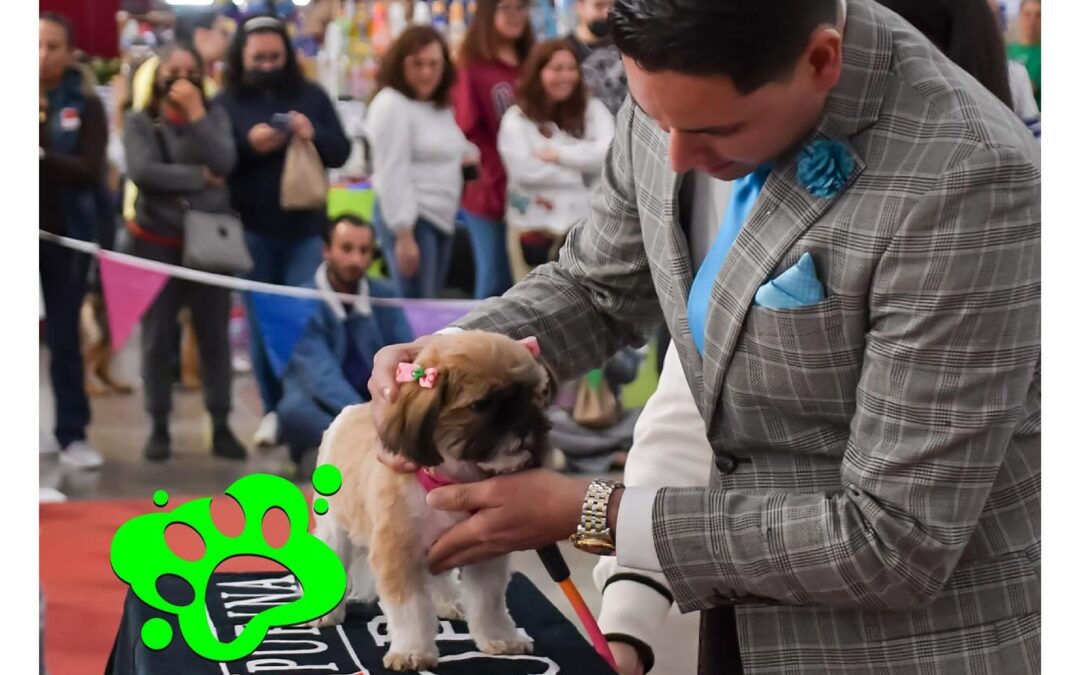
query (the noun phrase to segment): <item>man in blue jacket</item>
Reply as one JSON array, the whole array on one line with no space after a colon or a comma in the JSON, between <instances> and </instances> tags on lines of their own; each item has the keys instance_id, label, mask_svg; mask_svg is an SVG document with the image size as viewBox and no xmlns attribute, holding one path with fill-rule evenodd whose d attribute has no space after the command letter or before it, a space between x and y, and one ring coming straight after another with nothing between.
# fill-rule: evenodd
<instances>
[{"instance_id":1,"label":"man in blue jacket","mask_svg":"<svg viewBox=\"0 0 1080 675\"><path fill-rule=\"evenodd\" d=\"M365 277L373 256L375 241L371 224L347 214L333 222L324 234L323 262L307 287L321 290L324 301L305 327L283 375L283 397L278 409L282 439L288 445L291 458L299 464L305 453L318 447L324 431L343 408L370 400L367 384L374 354L384 346L414 339L402 308L383 306L372 307L370 299L394 297L393 285ZM354 301L345 300L336 293L355 295Z\"/></svg>"}]
</instances>

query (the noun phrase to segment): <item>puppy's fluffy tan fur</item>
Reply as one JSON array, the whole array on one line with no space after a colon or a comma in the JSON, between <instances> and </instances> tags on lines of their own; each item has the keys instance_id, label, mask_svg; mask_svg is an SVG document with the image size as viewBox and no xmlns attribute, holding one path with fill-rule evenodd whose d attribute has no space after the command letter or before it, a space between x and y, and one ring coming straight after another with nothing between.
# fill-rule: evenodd
<instances>
[{"instance_id":1,"label":"puppy's fluffy tan fur","mask_svg":"<svg viewBox=\"0 0 1080 675\"><path fill-rule=\"evenodd\" d=\"M414 382L401 384L396 400L387 406L382 428L377 428L369 404L346 408L326 432L317 461L338 466L344 480L340 491L330 498L330 511L317 519L316 534L337 551L350 575L349 599L367 599L371 586L368 569L388 620L391 643L383 664L393 670L412 670L433 667L439 662L436 644L437 618L466 618L477 645L488 654L531 652L531 641L517 630L504 605L510 567L505 557L462 569L460 602L455 574L434 577L427 571L426 552L439 535L469 514L436 511L427 506L424 492L415 475L396 473L377 461L378 447L399 453L452 480L465 483L494 473L522 469L546 448L548 423L543 414L555 391L553 374L521 345L504 336L472 331L435 337L416 358L417 364L440 371L434 388L425 388ZM344 603L315 624L332 625L344 620Z\"/></svg>"}]
</instances>

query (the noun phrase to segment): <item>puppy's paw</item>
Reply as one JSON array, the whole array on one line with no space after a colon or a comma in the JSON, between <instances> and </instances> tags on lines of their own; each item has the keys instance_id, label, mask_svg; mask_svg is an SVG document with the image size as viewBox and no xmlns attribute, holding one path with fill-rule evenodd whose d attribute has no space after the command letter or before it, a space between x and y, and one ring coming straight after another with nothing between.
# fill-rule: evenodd
<instances>
[{"instance_id":1,"label":"puppy's paw","mask_svg":"<svg viewBox=\"0 0 1080 675\"><path fill-rule=\"evenodd\" d=\"M388 652L383 659L383 666L390 670L406 672L432 668L438 666L439 656L437 650L418 652Z\"/></svg>"},{"instance_id":2,"label":"puppy's paw","mask_svg":"<svg viewBox=\"0 0 1080 675\"><path fill-rule=\"evenodd\" d=\"M517 634L516 636L506 639L494 639L490 640L480 637L476 638L476 642L481 651L490 655L506 655L529 654L533 652L533 644L532 640L521 635Z\"/></svg>"},{"instance_id":3,"label":"puppy's paw","mask_svg":"<svg viewBox=\"0 0 1080 675\"><path fill-rule=\"evenodd\" d=\"M329 613L317 619L306 623L304 626L318 628L330 628L342 624L346 616L346 609L344 604L341 604Z\"/></svg>"},{"instance_id":4,"label":"puppy's paw","mask_svg":"<svg viewBox=\"0 0 1080 675\"><path fill-rule=\"evenodd\" d=\"M435 598L437 615L440 619L453 620L465 620L465 611L463 606L458 600L452 600Z\"/></svg>"}]
</instances>

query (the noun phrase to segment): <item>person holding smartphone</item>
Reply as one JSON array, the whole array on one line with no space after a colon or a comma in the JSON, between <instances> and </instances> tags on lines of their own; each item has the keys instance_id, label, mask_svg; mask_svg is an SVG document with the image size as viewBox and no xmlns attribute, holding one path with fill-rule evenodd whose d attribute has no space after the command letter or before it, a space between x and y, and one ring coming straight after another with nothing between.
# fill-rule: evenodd
<instances>
[{"instance_id":1,"label":"person holding smartphone","mask_svg":"<svg viewBox=\"0 0 1080 675\"><path fill-rule=\"evenodd\" d=\"M343 130L332 101L318 85L303 78L285 25L272 16L253 16L241 25L231 46L227 62L225 89L220 98L230 117L237 149L237 164L229 179L233 207L244 222L246 241L255 265L249 277L257 281L298 286L310 281L322 260L322 233L329 224L325 208L287 211L280 206L280 191L287 144L293 135L312 142L325 168L339 168L347 161L352 145ZM278 419L275 411L282 395L282 385L271 366L254 309L249 304L252 362L266 415L255 435L256 445L272 445L278 441Z\"/></svg>"},{"instance_id":2,"label":"person holding smartphone","mask_svg":"<svg viewBox=\"0 0 1080 675\"><path fill-rule=\"evenodd\" d=\"M436 30L426 25L407 28L392 46L380 68L377 92L368 111L367 130L373 151L375 203L373 223L391 275L402 298L433 298L442 290L448 272L457 210L467 172L475 174L479 154L456 125L449 98L455 72L446 42Z\"/></svg>"}]
</instances>

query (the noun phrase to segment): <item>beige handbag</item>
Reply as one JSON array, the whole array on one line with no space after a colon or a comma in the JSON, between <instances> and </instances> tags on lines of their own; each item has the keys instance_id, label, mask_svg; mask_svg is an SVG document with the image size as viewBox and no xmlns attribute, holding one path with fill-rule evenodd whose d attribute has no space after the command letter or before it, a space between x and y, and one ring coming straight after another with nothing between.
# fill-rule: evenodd
<instances>
[{"instance_id":1,"label":"beige handbag","mask_svg":"<svg viewBox=\"0 0 1080 675\"><path fill-rule=\"evenodd\" d=\"M285 210L309 210L322 209L326 207L329 185L325 168L312 141L302 139L294 135L287 146L281 182L280 206Z\"/></svg>"},{"instance_id":2,"label":"beige handbag","mask_svg":"<svg viewBox=\"0 0 1080 675\"><path fill-rule=\"evenodd\" d=\"M576 399L572 415L574 421L581 426L594 429L604 429L612 427L619 421L619 403L607 382L602 369L592 370L582 378L578 386Z\"/></svg>"}]
</instances>

